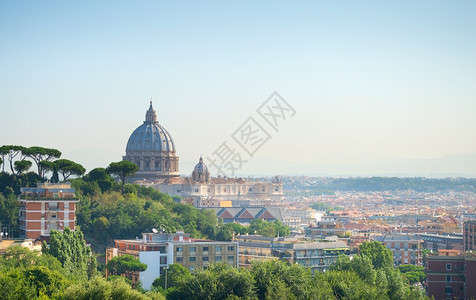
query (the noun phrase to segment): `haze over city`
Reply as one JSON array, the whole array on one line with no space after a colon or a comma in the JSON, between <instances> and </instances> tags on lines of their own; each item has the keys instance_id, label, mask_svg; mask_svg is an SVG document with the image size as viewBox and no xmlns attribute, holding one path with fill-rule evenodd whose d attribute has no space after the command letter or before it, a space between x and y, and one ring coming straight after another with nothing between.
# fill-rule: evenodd
<instances>
[{"instance_id":1,"label":"haze over city","mask_svg":"<svg viewBox=\"0 0 476 300\"><path fill-rule=\"evenodd\" d=\"M5 145L43 146L61 150L64 158L79 162L88 170L122 160L128 138L134 129L142 123L151 98L157 112L158 120L173 136L181 162L180 173L190 174L201 153L206 159L252 115L273 136L248 161L236 175L403 176L476 176L476 100L476 42L475 1L431 1L387 3L364 1L323 2L305 1L297 3L247 1L233 4L217 2L183 2L177 3L149 1L134 2L118 1L68 3L57 1L5 1L0 4L0 103L2 107L0 141ZM276 90L297 113L280 124L278 131L274 131L257 115L256 110Z\"/></svg>"}]
</instances>

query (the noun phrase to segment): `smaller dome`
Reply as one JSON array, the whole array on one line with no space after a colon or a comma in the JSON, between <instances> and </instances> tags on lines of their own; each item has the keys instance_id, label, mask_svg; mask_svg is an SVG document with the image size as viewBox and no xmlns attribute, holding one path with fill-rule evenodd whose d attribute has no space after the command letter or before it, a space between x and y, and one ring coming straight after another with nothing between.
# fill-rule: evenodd
<instances>
[{"instance_id":1,"label":"smaller dome","mask_svg":"<svg viewBox=\"0 0 476 300\"><path fill-rule=\"evenodd\" d=\"M200 157L199 163L196 165L192 173L192 179L198 182L208 182L210 179L210 172L208 171L208 167L203 163L203 159L204 158Z\"/></svg>"},{"instance_id":2,"label":"smaller dome","mask_svg":"<svg viewBox=\"0 0 476 300\"><path fill-rule=\"evenodd\" d=\"M198 172L202 173L204 172L208 172L208 167L203 163L203 159L201 156L199 162L194 168L194 172L195 172L199 173Z\"/></svg>"}]
</instances>

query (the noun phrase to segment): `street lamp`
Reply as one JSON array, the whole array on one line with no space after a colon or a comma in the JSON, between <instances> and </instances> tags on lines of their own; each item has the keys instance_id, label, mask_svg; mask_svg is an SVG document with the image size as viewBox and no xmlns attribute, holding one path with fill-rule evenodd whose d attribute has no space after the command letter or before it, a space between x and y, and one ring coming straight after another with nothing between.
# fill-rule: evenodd
<instances>
[{"instance_id":1,"label":"street lamp","mask_svg":"<svg viewBox=\"0 0 476 300\"><path fill-rule=\"evenodd\" d=\"M166 267L165 268L165 292L167 289L167 279L168 275L167 277L168 266Z\"/></svg>"}]
</instances>

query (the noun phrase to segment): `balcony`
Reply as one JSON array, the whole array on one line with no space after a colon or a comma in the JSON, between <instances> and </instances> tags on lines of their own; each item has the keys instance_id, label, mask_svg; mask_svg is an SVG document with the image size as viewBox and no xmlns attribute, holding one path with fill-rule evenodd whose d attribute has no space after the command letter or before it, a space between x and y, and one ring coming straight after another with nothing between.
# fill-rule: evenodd
<instances>
[{"instance_id":1,"label":"balcony","mask_svg":"<svg viewBox=\"0 0 476 300\"><path fill-rule=\"evenodd\" d=\"M75 197L49 197L39 196L35 197L29 196L21 195L20 194L19 199L26 200L39 200L43 201L48 200L54 200L58 201L69 200L74 200L79 201L79 198Z\"/></svg>"}]
</instances>

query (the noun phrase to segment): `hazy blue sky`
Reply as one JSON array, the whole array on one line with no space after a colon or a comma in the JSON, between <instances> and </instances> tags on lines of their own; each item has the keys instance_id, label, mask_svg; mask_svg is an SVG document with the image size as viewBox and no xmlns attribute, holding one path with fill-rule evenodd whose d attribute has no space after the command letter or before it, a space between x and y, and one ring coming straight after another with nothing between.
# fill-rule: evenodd
<instances>
[{"instance_id":1,"label":"hazy blue sky","mask_svg":"<svg viewBox=\"0 0 476 300\"><path fill-rule=\"evenodd\" d=\"M276 90L296 111L295 116L281 123L278 132L265 127L272 136L243 167L239 174L390 175L455 175L476 176L476 1L439 1L226 1L0 1L0 144L37 145L56 148L63 152L63 157L77 161L89 170L121 159L129 136L143 121L151 96L160 122L173 135L181 161L181 174L190 173L200 154L208 156L250 116L257 116L256 109Z\"/></svg>"}]
</instances>

